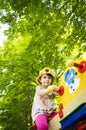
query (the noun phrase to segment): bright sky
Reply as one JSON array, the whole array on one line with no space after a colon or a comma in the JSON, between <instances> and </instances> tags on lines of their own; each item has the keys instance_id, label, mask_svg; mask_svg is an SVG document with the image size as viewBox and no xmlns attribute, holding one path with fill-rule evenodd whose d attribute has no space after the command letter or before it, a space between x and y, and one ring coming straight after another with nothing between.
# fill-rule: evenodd
<instances>
[{"instance_id":1,"label":"bright sky","mask_svg":"<svg viewBox=\"0 0 86 130\"><path fill-rule=\"evenodd\" d=\"M3 46L3 41L7 39L7 36L4 36L4 30L7 30L8 29L8 25L6 24L0 24L0 46Z\"/></svg>"}]
</instances>

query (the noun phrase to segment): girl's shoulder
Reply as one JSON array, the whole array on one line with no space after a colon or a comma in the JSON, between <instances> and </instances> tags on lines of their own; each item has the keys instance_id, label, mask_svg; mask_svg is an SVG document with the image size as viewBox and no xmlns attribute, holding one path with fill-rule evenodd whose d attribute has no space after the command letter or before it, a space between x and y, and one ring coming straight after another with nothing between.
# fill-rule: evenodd
<instances>
[{"instance_id":1,"label":"girl's shoulder","mask_svg":"<svg viewBox=\"0 0 86 130\"><path fill-rule=\"evenodd\" d=\"M41 86L37 85L36 88L41 88Z\"/></svg>"},{"instance_id":2,"label":"girl's shoulder","mask_svg":"<svg viewBox=\"0 0 86 130\"><path fill-rule=\"evenodd\" d=\"M41 86L39 85L37 85L36 88L41 88Z\"/></svg>"},{"instance_id":3,"label":"girl's shoulder","mask_svg":"<svg viewBox=\"0 0 86 130\"><path fill-rule=\"evenodd\" d=\"M42 89L41 86L36 86L36 90L41 90Z\"/></svg>"}]
</instances>

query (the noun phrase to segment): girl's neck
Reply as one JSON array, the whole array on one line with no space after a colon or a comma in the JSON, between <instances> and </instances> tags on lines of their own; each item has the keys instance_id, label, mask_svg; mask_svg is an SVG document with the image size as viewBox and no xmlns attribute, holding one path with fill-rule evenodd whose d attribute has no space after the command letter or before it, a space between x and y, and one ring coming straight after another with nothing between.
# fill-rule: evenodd
<instances>
[{"instance_id":1,"label":"girl's neck","mask_svg":"<svg viewBox=\"0 0 86 130\"><path fill-rule=\"evenodd\" d=\"M47 89L46 88L49 86L42 86L41 84L41 88Z\"/></svg>"}]
</instances>

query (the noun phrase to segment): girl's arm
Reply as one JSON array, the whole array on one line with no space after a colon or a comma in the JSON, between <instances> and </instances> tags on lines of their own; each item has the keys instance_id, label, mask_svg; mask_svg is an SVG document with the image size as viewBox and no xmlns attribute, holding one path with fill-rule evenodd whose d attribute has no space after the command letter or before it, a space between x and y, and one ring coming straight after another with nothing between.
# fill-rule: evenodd
<instances>
[{"instance_id":1,"label":"girl's arm","mask_svg":"<svg viewBox=\"0 0 86 130\"><path fill-rule=\"evenodd\" d=\"M59 93L59 87L55 86L54 85L54 90L53 91L57 93Z\"/></svg>"},{"instance_id":2,"label":"girl's arm","mask_svg":"<svg viewBox=\"0 0 86 130\"><path fill-rule=\"evenodd\" d=\"M59 88L56 86L49 86L48 88L44 89L46 88L42 88L42 90L40 86L37 86L36 91L39 96L44 96L51 92L53 92L54 95L58 95L59 91Z\"/></svg>"},{"instance_id":3,"label":"girl's arm","mask_svg":"<svg viewBox=\"0 0 86 130\"><path fill-rule=\"evenodd\" d=\"M45 89L43 88L42 90L39 85L38 87L37 85L36 91L38 95L42 97L43 96L47 95L49 92L47 88Z\"/></svg>"},{"instance_id":4,"label":"girl's arm","mask_svg":"<svg viewBox=\"0 0 86 130\"><path fill-rule=\"evenodd\" d=\"M57 92L53 92L54 95L57 96L58 96L58 93Z\"/></svg>"}]
</instances>

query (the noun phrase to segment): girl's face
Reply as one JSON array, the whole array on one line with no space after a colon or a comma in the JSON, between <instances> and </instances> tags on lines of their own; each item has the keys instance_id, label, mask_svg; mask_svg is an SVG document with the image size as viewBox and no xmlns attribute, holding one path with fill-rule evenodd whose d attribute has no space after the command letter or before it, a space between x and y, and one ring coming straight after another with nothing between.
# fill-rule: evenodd
<instances>
[{"instance_id":1,"label":"girl's face","mask_svg":"<svg viewBox=\"0 0 86 130\"><path fill-rule=\"evenodd\" d=\"M42 75L42 77L40 79L40 80L42 87L46 88L50 85L52 84L52 80L53 80L52 76L48 74L46 74Z\"/></svg>"}]
</instances>

